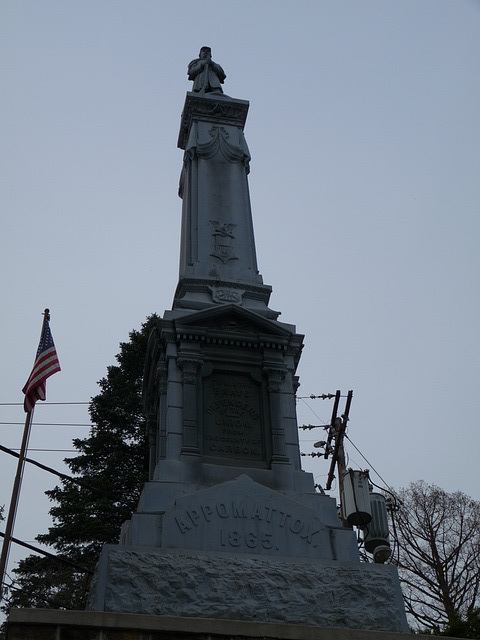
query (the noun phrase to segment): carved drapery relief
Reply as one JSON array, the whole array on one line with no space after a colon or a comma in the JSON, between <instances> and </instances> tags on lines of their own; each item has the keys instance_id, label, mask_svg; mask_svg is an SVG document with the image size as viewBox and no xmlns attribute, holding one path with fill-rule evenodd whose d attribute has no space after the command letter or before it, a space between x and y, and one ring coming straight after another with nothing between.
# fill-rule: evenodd
<instances>
[{"instance_id":1,"label":"carved drapery relief","mask_svg":"<svg viewBox=\"0 0 480 640\"><path fill-rule=\"evenodd\" d=\"M211 159L219 153L230 163L243 163L247 174L249 173L251 156L246 142L243 133L240 129L236 129L237 136L237 140L233 142L230 140L231 134L222 126L212 126L208 132L211 140L207 142L200 142L199 137L199 131L198 122L193 122L188 142L185 151L182 171L180 176L179 195L182 199L183 197L186 173L188 165L195 157L202 159Z\"/></svg>"},{"instance_id":2,"label":"carved drapery relief","mask_svg":"<svg viewBox=\"0 0 480 640\"><path fill-rule=\"evenodd\" d=\"M203 159L208 159L213 158L219 151L227 161L233 163L242 162L248 172L249 166L250 156L243 138L243 134L238 131L238 138L235 144L230 141L230 133L222 126L212 126L208 132L212 140L203 144L197 139L196 146L196 156Z\"/></svg>"}]
</instances>

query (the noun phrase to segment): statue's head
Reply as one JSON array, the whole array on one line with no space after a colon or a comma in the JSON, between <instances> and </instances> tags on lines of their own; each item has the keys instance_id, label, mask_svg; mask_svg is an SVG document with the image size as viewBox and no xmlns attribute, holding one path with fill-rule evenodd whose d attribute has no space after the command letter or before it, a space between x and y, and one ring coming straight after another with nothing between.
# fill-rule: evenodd
<instances>
[{"instance_id":1,"label":"statue's head","mask_svg":"<svg viewBox=\"0 0 480 640\"><path fill-rule=\"evenodd\" d=\"M206 46L202 46L199 53L199 58L203 59L207 57L211 57L211 48Z\"/></svg>"}]
</instances>

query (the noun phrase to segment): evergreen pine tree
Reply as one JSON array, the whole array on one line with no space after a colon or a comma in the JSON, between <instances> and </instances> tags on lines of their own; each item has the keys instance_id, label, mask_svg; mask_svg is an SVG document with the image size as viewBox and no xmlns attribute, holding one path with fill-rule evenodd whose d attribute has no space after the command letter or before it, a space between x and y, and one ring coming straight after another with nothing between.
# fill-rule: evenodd
<instances>
[{"instance_id":1,"label":"evergreen pine tree","mask_svg":"<svg viewBox=\"0 0 480 640\"><path fill-rule=\"evenodd\" d=\"M66 480L46 493L54 505L50 510L53 522L47 533L36 536L37 541L52 547L52 552L78 566L73 566L49 557L31 555L21 561L13 572L15 581L9 586L4 611L11 607L30 607L80 609L85 607L92 572L104 543L118 543L120 527L136 507L141 490L148 476L147 461L146 420L142 412L142 387L145 356L149 336L159 318L153 313L142 325L140 331L131 331L129 342L121 343L116 365L108 367L107 374L99 383L101 392L91 400L89 409L92 425L89 436L83 439L76 439L72 442L79 455L65 460L74 477L85 483L81 486Z\"/></svg>"}]
</instances>

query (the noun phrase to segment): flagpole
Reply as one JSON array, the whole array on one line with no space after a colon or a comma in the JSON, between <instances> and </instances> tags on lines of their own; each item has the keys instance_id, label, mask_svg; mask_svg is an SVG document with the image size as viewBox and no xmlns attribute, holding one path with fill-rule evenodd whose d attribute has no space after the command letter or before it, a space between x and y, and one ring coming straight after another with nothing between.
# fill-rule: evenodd
<instances>
[{"instance_id":1,"label":"flagpole","mask_svg":"<svg viewBox=\"0 0 480 640\"><path fill-rule=\"evenodd\" d=\"M17 511L19 496L25 463L26 452L28 447L34 408L27 413L26 417L22 442L17 466L17 470L14 483L4 536L0 564L0 574L1 578L0 589L0 595L3 594L4 582L4 577L6 572L11 540Z\"/></svg>"},{"instance_id":2,"label":"flagpole","mask_svg":"<svg viewBox=\"0 0 480 640\"><path fill-rule=\"evenodd\" d=\"M0 561L0 598L3 594L4 588L4 582L13 530L16 516L25 462L26 453L28 446L35 403L35 399L31 408L27 412L22 441L12 493L11 499L4 536ZM42 344L44 333L50 319L49 309L45 308L41 334L40 344Z\"/></svg>"}]
</instances>

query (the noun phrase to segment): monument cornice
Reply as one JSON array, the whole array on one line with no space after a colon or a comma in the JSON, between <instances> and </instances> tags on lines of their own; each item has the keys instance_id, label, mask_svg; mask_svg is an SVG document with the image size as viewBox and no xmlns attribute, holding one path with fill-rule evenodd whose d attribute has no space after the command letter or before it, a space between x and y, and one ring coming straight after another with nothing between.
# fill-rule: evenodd
<instances>
[{"instance_id":1,"label":"monument cornice","mask_svg":"<svg viewBox=\"0 0 480 640\"><path fill-rule=\"evenodd\" d=\"M243 281L239 282L214 278L189 278L181 277L178 283L174 297L173 309L188 309L203 310L219 304L232 303L243 306L245 299L262 302L266 307L262 314L269 319L276 320L280 313L267 307L272 291L272 287L261 282L257 284ZM210 297L211 302L196 300L194 294L206 294Z\"/></svg>"},{"instance_id":2,"label":"monument cornice","mask_svg":"<svg viewBox=\"0 0 480 640\"><path fill-rule=\"evenodd\" d=\"M181 278L178 284L177 289L181 290L190 286L201 287L210 287L221 288L238 289L250 293L256 293L260 295L265 295L265 292L271 293L273 288L269 285L260 284L258 285L249 284L245 282L236 282L227 280L200 278Z\"/></svg>"},{"instance_id":3,"label":"monument cornice","mask_svg":"<svg viewBox=\"0 0 480 640\"><path fill-rule=\"evenodd\" d=\"M273 321L235 304L228 304L217 307L212 307L194 314L173 320L173 327L177 343L183 342L200 343L207 345L218 345L240 349L250 348L277 351L287 354L300 351L303 340L303 335L297 334Z\"/></svg>"},{"instance_id":4,"label":"monument cornice","mask_svg":"<svg viewBox=\"0 0 480 640\"><path fill-rule=\"evenodd\" d=\"M187 144L189 132L191 125L194 120L199 120L224 124L239 127L243 130L246 121L249 105L248 101L229 97L222 94L200 94L191 92L187 92L187 94L181 118L181 122L177 146L181 149L185 149Z\"/></svg>"},{"instance_id":5,"label":"monument cornice","mask_svg":"<svg viewBox=\"0 0 480 640\"><path fill-rule=\"evenodd\" d=\"M242 336L233 334L227 337L226 332L217 331L204 334L201 330L197 331L189 329L188 333L181 332L177 333L177 341L201 342L210 345L220 345L224 347L231 347L241 349L249 348L258 349L269 349L285 351L288 349L288 344L286 344L284 339L274 339L270 336L264 336L252 337L248 339Z\"/></svg>"}]
</instances>

